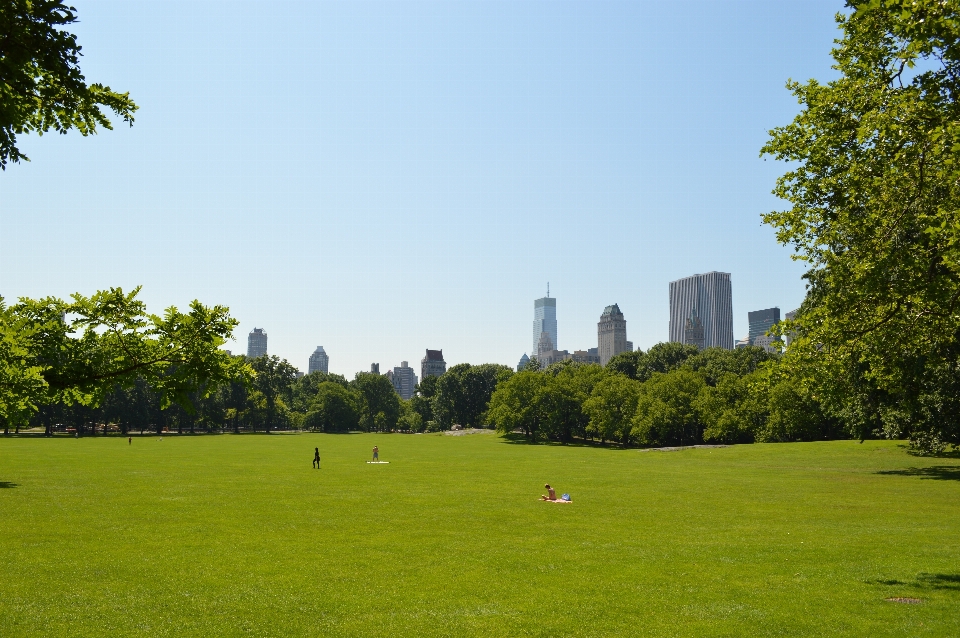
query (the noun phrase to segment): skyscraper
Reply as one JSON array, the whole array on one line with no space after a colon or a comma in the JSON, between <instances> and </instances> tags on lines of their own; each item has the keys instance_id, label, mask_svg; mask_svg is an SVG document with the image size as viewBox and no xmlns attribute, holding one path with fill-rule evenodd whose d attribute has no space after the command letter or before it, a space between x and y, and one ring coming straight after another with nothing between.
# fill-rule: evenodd
<instances>
[{"instance_id":1,"label":"skyscraper","mask_svg":"<svg viewBox=\"0 0 960 638\"><path fill-rule=\"evenodd\" d=\"M734 346L732 310L732 291L729 273L712 272L691 276L669 283L670 310L669 341L683 343L685 339L684 333L687 319L696 314L703 326L703 347L720 347L732 350Z\"/></svg>"},{"instance_id":2,"label":"skyscraper","mask_svg":"<svg viewBox=\"0 0 960 638\"><path fill-rule=\"evenodd\" d=\"M248 342L247 357L253 359L267 354L267 334L263 329L255 327L248 335Z\"/></svg>"},{"instance_id":3,"label":"skyscraper","mask_svg":"<svg viewBox=\"0 0 960 638\"><path fill-rule=\"evenodd\" d=\"M318 346L314 353L313 352L309 358L308 373L319 372L328 373L329 356L325 353L323 346Z\"/></svg>"},{"instance_id":4,"label":"skyscraper","mask_svg":"<svg viewBox=\"0 0 960 638\"><path fill-rule=\"evenodd\" d=\"M442 350L433 350L427 349L425 357L421 361L421 380L425 379L429 376L440 376L446 372L446 363L443 358Z\"/></svg>"},{"instance_id":5,"label":"skyscraper","mask_svg":"<svg viewBox=\"0 0 960 638\"><path fill-rule=\"evenodd\" d=\"M394 367L390 377L395 389L402 399L407 400L413 397L418 381L413 369L409 366L407 361L402 361L400 367Z\"/></svg>"},{"instance_id":6,"label":"skyscraper","mask_svg":"<svg viewBox=\"0 0 960 638\"><path fill-rule=\"evenodd\" d=\"M549 285L548 292L546 297L535 300L534 305L535 312L534 315L533 327L532 352L537 352L538 344L542 333L545 332L549 334L554 348L558 348L556 306L556 299L549 297Z\"/></svg>"},{"instance_id":7,"label":"skyscraper","mask_svg":"<svg viewBox=\"0 0 960 638\"><path fill-rule=\"evenodd\" d=\"M748 313L749 332L748 336L751 345L757 345L755 341L757 337L764 336L768 330L780 321L780 309L777 307L767 309L749 312Z\"/></svg>"},{"instance_id":8,"label":"skyscraper","mask_svg":"<svg viewBox=\"0 0 960 638\"><path fill-rule=\"evenodd\" d=\"M627 350L626 329L626 322L623 314L616 303L605 308L598 323L598 352L601 365L606 365L613 356Z\"/></svg>"}]
</instances>

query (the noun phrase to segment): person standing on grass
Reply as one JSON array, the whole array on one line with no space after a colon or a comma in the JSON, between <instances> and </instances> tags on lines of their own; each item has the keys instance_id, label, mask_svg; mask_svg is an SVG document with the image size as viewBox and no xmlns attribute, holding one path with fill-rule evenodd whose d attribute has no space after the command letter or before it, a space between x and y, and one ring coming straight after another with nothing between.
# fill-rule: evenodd
<instances>
[{"instance_id":1,"label":"person standing on grass","mask_svg":"<svg viewBox=\"0 0 960 638\"><path fill-rule=\"evenodd\" d=\"M313 465L316 469L320 469L320 457L318 448L315 447L315 455L313 461Z\"/></svg>"},{"instance_id":2,"label":"person standing on grass","mask_svg":"<svg viewBox=\"0 0 960 638\"><path fill-rule=\"evenodd\" d=\"M128 445L132 445L132 437L128 437Z\"/></svg>"},{"instance_id":3,"label":"person standing on grass","mask_svg":"<svg viewBox=\"0 0 960 638\"><path fill-rule=\"evenodd\" d=\"M374 446L372 451L373 453L373 462L377 462L379 461L378 454L378 446Z\"/></svg>"}]
</instances>

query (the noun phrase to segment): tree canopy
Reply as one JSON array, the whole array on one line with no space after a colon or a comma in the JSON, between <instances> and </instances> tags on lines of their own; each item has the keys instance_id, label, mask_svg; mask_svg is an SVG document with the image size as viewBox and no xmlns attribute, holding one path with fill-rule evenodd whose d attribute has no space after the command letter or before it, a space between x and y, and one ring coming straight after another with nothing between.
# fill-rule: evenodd
<instances>
[{"instance_id":1,"label":"tree canopy","mask_svg":"<svg viewBox=\"0 0 960 638\"><path fill-rule=\"evenodd\" d=\"M791 169L778 180L774 193L791 204L788 209L765 214L764 221L775 228L780 242L794 247L795 257L807 264L808 293L796 321L782 324L779 331L792 337L786 363L798 383L802 382L862 438L876 432L934 442L931 447L960 443L960 412L938 380L955 384L960 356L960 105L960 4L952 0L850 0L850 14L836 16L843 33L832 53L840 77L824 84L815 80L787 83L803 108L790 124L773 130L761 154L792 163Z\"/></svg>"},{"instance_id":2,"label":"tree canopy","mask_svg":"<svg viewBox=\"0 0 960 638\"><path fill-rule=\"evenodd\" d=\"M148 313L144 304L138 299L139 287L128 294L115 287L87 297L76 293L69 302L53 297L36 300L24 298L7 308L0 297L0 377L0 416L7 422L19 423L27 419L44 404L57 403L97 406L117 386L130 388L140 379L146 379L164 409L175 402L192 410L196 397L207 395L221 384L249 378L251 370L219 348L230 338L237 323L223 306L208 307L195 300L186 314L171 306L162 316Z\"/></svg>"},{"instance_id":3,"label":"tree canopy","mask_svg":"<svg viewBox=\"0 0 960 638\"><path fill-rule=\"evenodd\" d=\"M99 83L87 84L79 66L81 51L76 36L62 28L78 21L76 9L56 0L0 0L0 169L5 169L8 162L30 161L17 147L17 135L33 132L41 134L51 130L64 134L74 128L85 136L96 133L98 127L112 129L112 124L101 108L105 107L132 126L137 106L126 93L115 92L108 86Z\"/></svg>"}]
</instances>

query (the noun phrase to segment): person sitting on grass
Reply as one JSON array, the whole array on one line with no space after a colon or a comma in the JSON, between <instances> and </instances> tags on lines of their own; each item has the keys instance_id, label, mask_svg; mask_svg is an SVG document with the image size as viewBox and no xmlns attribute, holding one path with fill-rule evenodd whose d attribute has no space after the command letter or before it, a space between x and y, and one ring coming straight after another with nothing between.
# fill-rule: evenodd
<instances>
[{"instance_id":1,"label":"person sitting on grass","mask_svg":"<svg viewBox=\"0 0 960 638\"><path fill-rule=\"evenodd\" d=\"M547 489L548 493L547 495L541 495L541 500L548 501L556 501L557 499L555 491L549 484L545 484L545 488Z\"/></svg>"}]
</instances>

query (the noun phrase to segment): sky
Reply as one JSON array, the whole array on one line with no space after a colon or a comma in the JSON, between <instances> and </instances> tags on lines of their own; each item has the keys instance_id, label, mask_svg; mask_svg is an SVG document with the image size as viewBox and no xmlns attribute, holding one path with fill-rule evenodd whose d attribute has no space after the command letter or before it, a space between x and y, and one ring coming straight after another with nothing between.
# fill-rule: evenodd
<instances>
[{"instance_id":1,"label":"sky","mask_svg":"<svg viewBox=\"0 0 960 638\"><path fill-rule=\"evenodd\" d=\"M829 79L839 0L631 1L261 2L73 0L82 22L76 26L86 78L129 93L140 107L134 124L84 138L76 133L20 136L19 147L32 159L0 173L0 294L8 300L143 286L141 297L153 312L192 301L227 305L240 323L229 349L243 354L250 329L265 328L270 351L306 371L309 354L321 344L330 357L330 371L351 377L377 361L382 372L406 360L417 369L426 349L442 349L448 364L493 362L512 366L531 349L533 301L549 291L557 300L558 348L572 351L597 346L596 324L605 306L617 302L627 320L628 339L643 350L668 338L668 282L708 271L731 272L735 339L747 334L747 311L778 306L784 314L804 299L803 268L759 217L786 204L769 193L786 166L758 154L771 128L788 124L801 107L785 88L786 80Z\"/></svg>"}]
</instances>

